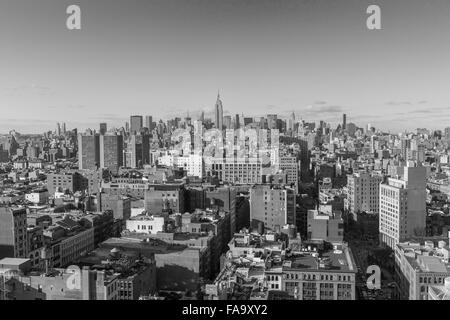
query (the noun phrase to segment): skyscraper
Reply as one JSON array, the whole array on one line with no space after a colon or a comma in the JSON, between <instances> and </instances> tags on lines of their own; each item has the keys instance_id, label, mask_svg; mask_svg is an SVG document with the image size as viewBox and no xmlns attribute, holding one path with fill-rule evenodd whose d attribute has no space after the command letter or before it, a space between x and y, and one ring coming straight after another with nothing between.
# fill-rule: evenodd
<instances>
[{"instance_id":1,"label":"skyscraper","mask_svg":"<svg viewBox=\"0 0 450 320\"><path fill-rule=\"evenodd\" d=\"M100 167L105 168L110 170L114 173L118 172L119 168L123 166L123 136L115 134L109 134L105 135L100 135Z\"/></svg>"},{"instance_id":2,"label":"skyscraper","mask_svg":"<svg viewBox=\"0 0 450 320\"><path fill-rule=\"evenodd\" d=\"M107 132L107 124L105 123L100 123L100 134L103 135Z\"/></svg>"},{"instance_id":3,"label":"skyscraper","mask_svg":"<svg viewBox=\"0 0 450 320\"><path fill-rule=\"evenodd\" d=\"M222 130L223 130L223 107L222 102L220 99L220 94L218 94L217 99L215 106L215 124L217 129Z\"/></svg>"},{"instance_id":4,"label":"skyscraper","mask_svg":"<svg viewBox=\"0 0 450 320\"><path fill-rule=\"evenodd\" d=\"M140 131L143 126L143 117L141 116L135 115L130 117L130 133L132 134L140 132Z\"/></svg>"},{"instance_id":5,"label":"skyscraper","mask_svg":"<svg viewBox=\"0 0 450 320\"><path fill-rule=\"evenodd\" d=\"M148 128L149 131L152 131L154 127L153 126L153 120L152 116L146 116L145 119L145 127Z\"/></svg>"},{"instance_id":6,"label":"skyscraper","mask_svg":"<svg viewBox=\"0 0 450 320\"><path fill-rule=\"evenodd\" d=\"M79 170L95 170L99 167L100 163L100 135L91 133L92 134L78 134L78 152Z\"/></svg>"},{"instance_id":7,"label":"skyscraper","mask_svg":"<svg viewBox=\"0 0 450 320\"><path fill-rule=\"evenodd\" d=\"M228 115L223 117L223 125L224 125L226 129L232 129L232 121L231 116Z\"/></svg>"},{"instance_id":8,"label":"skyscraper","mask_svg":"<svg viewBox=\"0 0 450 320\"><path fill-rule=\"evenodd\" d=\"M141 168L144 164L149 164L150 160L150 156L149 145L150 147L149 135L145 134L133 134L129 136L126 144L125 159L125 166L129 168Z\"/></svg>"},{"instance_id":9,"label":"skyscraper","mask_svg":"<svg viewBox=\"0 0 450 320\"><path fill-rule=\"evenodd\" d=\"M347 125L346 120L346 114L343 114L343 118L342 129L345 130Z\"/></svg>"},{"instance_id":10,"label":"skyscraper","mask_svg":"<svg viewBox=\"0 0 450 320\"><path fill-rule=\"evenodd\" d=\"M396 243L402 242L415 235L421 235L424 231L426 224L426 167L413 167L405 166L398 176L388 179L380 185L380 209L379 222L380 242L395 250Z\"/></svg>"}]
</instances>

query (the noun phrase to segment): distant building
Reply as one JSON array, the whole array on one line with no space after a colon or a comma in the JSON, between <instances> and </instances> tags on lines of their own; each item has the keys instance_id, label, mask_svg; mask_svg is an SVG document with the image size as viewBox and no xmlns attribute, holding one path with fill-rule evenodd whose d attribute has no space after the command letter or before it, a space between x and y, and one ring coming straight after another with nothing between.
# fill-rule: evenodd
<instances>
[{"instance_id":1,"label":"distant building","mask_svg":"<svg viewBox=\"0 0 450 320\"><path fill-rule=\"evenodd\" d=\"M428 300L430 292L433 297L433 292L436 287L445 285L445 279L450 276L450 263L449 265L450 251L448 244L444 241L440 241L437 246L431 241L425 241L424 244L408 242L398 243L395 248L395 275L400 288L400 295L402 299L413 300Z\"/></svg>"},{"instance_id":2,"label":"distant building","mask_svg":"<svg viewBox=\"0 0 450 320\"><path fill-rule=\"evenodd\" d=\"M130 117L130 133L133 134L139 133L143 126L143 117L138 115L135 115Z\"/></svg>"},{"instance_id":3,"label":"distant building","mask_svg":"<svg viewBox=\"0 0 450 320\"><path fill-rule=\"evenodd\" d=\"M100 164L100 135L93 133L95 134L88 134L84 135L79 133L78 140L78 164L80 170L86 169L93 170L99 168Z\"/></svg>"},{"instance_id":4,"label":"distant building","mask_svg":"<svg viewBox=\"0 0 450 320\"><path fill-rule=\"evenodd\" d=\"M116 174L119 172L119 168L123 166L123 136L115 134L110 134L106 135L104 134L100 136L100 168L105 168Z\"/></svg>"}]
</instances>

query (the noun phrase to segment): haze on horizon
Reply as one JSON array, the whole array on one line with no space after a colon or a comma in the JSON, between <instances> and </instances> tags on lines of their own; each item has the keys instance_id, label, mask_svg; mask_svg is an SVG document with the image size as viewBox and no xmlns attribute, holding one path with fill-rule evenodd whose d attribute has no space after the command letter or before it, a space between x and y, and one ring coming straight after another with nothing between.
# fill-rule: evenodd
<instances>
[{"instance_id":1,"label":"haze on horizon","mask_svg":"<svg viewBox=\"0 0 450 320\"><path fill-rule=\"evenodd\" d=\"M364 127L367 123L381 129L396 132L419 128L442 129L450 124L450 98L448 86L450 42L447 35L450 30L450 2L446 0L423 1L419 0L344 0L340 1L314 0L89 0L78 0L82 13L82 31L66 30L66 8L76 2L71 0L3 0L0 4L0 36L2 47L0 54L0 134L14 129L22 133L39 133L55 129L56 122L66 122L68 128L98 128L99 122L107 122L110 128L123 126L131 114L152 115L155 119L198 114L202 110L207 114L212 113L218 89L221 93L225 111L233 115L260 116L273 113L285 118L295 111L296 117L309 121L325 120L335 126L347 114L348 121ZM383 30L371 31L366 28L366 9L371 4L381 5Z\"/></svg>"}]
</instances>

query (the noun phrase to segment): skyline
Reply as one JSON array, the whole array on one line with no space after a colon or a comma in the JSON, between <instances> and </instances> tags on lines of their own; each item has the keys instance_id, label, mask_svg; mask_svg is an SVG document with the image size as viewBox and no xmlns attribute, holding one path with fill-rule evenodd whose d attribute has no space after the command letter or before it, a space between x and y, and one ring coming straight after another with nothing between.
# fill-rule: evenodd
<instances>
[{"instance_id":1,"label":"skyline","mask_svg":"<svg viewBox=\"0 0 450 320\"><path fill-rule=\"evenodd\" d=\"M342 112L348 114L348 121L362 126L368 123L383 130L399 132L424 127L435 129L444 129L450 119L450 100L446 85L450 62L445 56L450 47L440 30L449 29L450 2L434 0L432 5L419 1L376 1L382 12L382 30L370 31L365 28L366 9L373 1L350 0L331 4L324 0L312 1L257 1L135 0L125 5L119 0L78 1L82 11L82 31L65 30L65 10L73 1L41 1L7 0L0 3L0 37L5 45L0 55L0 66L3 72L0 82L0 132L5 133L13 129L23 133L38 133L54 129L57 122L66 122L67 127L96 128L100 122L107 122L109 126L121 127L131 114L152 115L155 119L196 114L202 110L208 115L214 113L215 95L220 89L225 114L244 114L255 117L273 113L286 117L294 111L297 117L310 121L323 120L335 125L341 121Z\"/></svg>"}]
</instances>

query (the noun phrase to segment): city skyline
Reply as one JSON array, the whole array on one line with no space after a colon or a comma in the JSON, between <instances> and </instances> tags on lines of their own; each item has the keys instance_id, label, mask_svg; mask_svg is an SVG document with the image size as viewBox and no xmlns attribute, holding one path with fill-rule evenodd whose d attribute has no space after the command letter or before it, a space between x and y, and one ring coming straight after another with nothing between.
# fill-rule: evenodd
<instances>
[{"instance_id":1,"label":"city skyline","mask_svg":"<svg viewBox=\"0 0 450 320\"><path fill-rule=\"evenodd\" d=\"M382 13L382 30L370 31L365 26L367 7L373 2L351 0L335 3L324 1L193 1L148 1L136 0L126 5L117 0L78 1L82 11L82 31L69 31L65 28L66 10L71 1L7 1L0 3L0 35L5 45L0 63L4 76L0 79L1 133L14 129L24 133L40 133L54 128L56 122L66 122L69 127L83 129L106 122L111 126L122 126L130 114L152 115L156 119L203 112L208 115L214 112L215 96L219 88L223 101L224 115L244 114L259 116L275 113L287 117L294 111L298 117L308 121L324 120L333 124L339 123L342 112L349 115L348 121L363 125L369 123L378 128L395 132L423 127L442 130L450 119L450 98L447 93L446 79L450 64L445 54L450 48L441 31L449 28L450 2L435 0L432 5L419 1L377 1Z\"/></svg>"}]
</instances>

